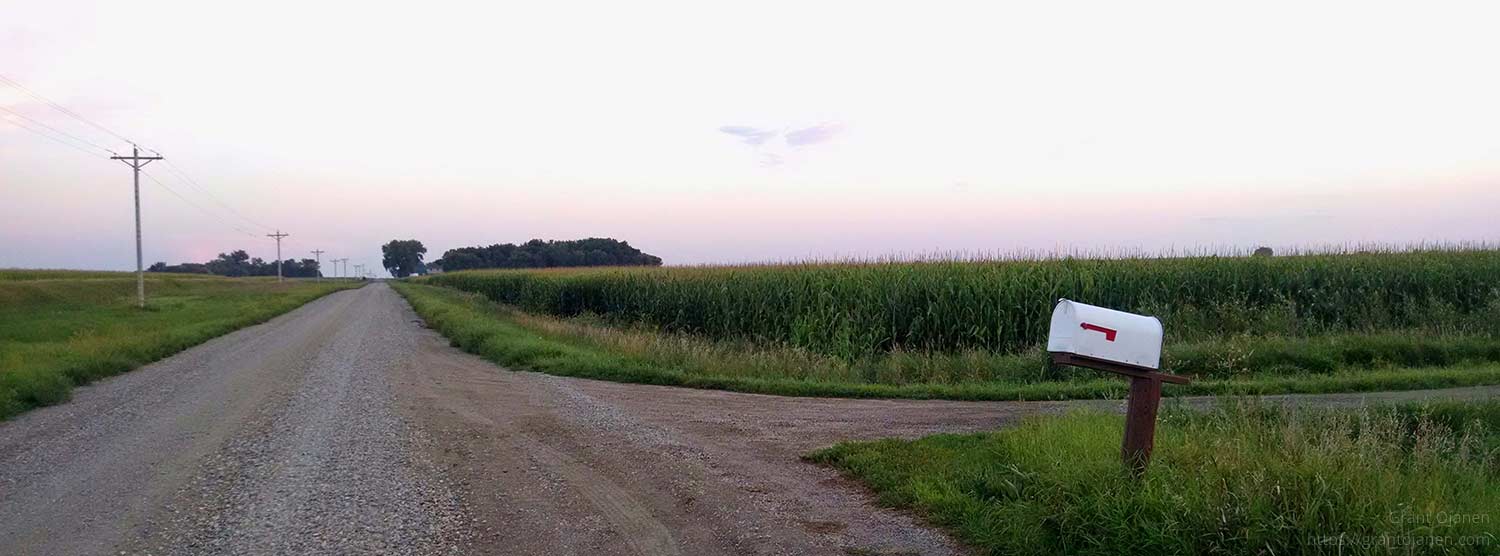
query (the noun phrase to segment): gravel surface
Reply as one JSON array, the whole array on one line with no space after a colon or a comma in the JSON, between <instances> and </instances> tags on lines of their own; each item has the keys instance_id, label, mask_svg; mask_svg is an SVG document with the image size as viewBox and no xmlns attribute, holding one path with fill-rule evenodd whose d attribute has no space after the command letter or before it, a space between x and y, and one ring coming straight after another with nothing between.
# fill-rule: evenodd
<instances>
[{"instance_id":1,"label":"gravel surface","mask_svg":"<svg viewBox=\"0 0 1500 556\"><path fill-rule=\"evenodd\" d=\"M271 321L227 335L145 368L79 389L70 403L33 411L0 426L0 553L21 554L178 553L182 554L449 553L467 543L466 513L445 478L425 456L428 438L393 411L390 378L398 367L414 364L410 324L387 287L336 293Z\"/></svg>"},{"instance_id":2,"label":"gravel surface","mask_svg":"<svg viewBox=\"0 0 1500 556\"><path fill-rule=\"evenodd\" d=\"M908 515L876 507L863 489L832 471L800 461L800 454L843 440L995 429L1026 415L1085 404L1114 409L1120 402L1010 403L792 398L593 381L505 370L449 347L447 341L423 327L401 298L383 283L335 294L268 322L221 337L156 364L76 390L72 402L30 412L0 425L0 554L433 554L955 554L966 549ZM1276 397L1283 404L1337 405L1430 398L1489 398L1500 392L1496 387L1403 393ZM1188 399L1179 403L1209 405L1210 399Z\"/></svg>"}]
</instances>

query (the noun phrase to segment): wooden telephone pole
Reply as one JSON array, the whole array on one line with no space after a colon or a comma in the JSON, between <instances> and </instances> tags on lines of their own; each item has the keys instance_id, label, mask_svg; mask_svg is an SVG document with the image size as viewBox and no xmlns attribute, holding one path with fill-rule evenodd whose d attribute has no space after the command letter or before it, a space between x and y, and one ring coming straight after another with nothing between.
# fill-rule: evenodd
<instances>
[{"instance_id":1,"label":"wooden telephone pole","mask_svg":"<svg viewBox=\"0 0 1500 556\"><path fill-rule=\"evenodd\" d=\"M283 233L278 230L273 234L267 234L267 237L275 238L277 246L277 270L278 282L283 281L282 274L281 245L281 239L290 235L289 234Z\"/></svg>"},{"instance_id":2,"label":"wooden telephone pole","mask_svg":"<svg viewBox=\"0 0 1500 556\"><path fill-rule=\"evenodd\" d=\"M315 270L315 281L321 282L322 273L321 264L321 255L326 251L320 250L314 250L310 251L313 252L317 258L317 267Z\"/></svg>"},{"instance_id":3,"label":"wooden telephone pole","mask_svg":"<svg viewBox=\"0 0 1500 556\"><path fill-rule=\"evenodd\" d=\"M145 308L144 275L142 248L142 244L139 179L141 168L155 160L162 160L162 156L140 156L138 147L132 144L132 156L114 156L110 159L121 160L133 169L134 183L135 240L136 249L138 308Z\"/></svg>"}]
</instances>

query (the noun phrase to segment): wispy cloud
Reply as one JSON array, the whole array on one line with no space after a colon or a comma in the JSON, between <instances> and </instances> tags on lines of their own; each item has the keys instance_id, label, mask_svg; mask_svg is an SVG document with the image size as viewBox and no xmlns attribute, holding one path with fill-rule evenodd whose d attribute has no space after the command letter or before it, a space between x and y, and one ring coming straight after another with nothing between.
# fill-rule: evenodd
<instances>
[{"instance_id":1,"label":"wispy cloud","mask_svg":"<svg viewBox=\"0 0 1500 556\"><path fill-rule=\"evenodd\" d=\"M812 126L795 129L772 129L733 125L719 127L719 131L739 138L741 142L753 148L759 156L761 164L765 166L777 166L783 164L795 150L833 140L845 130L844 126L837 122L829 122Z\"/></svg>"},{"instance_id":2,"label":"wispy cloud","mask_svg":"<svg viewBox=\"0 0 1500 556\"><path fill-rule=\"evenodd\" d=\"M789 146L796 147L826 142L832 139L843 131L843 125L836 123L827 123L787 132L783 135Z\"/></svg>"},{"instance_id":3,"label":"wispy cloud","mask_svg":"<svg viewBox=\"0 0 1500 556\"><path fill-rule=\"evenodd\" d=\"M746 126L724 126L719 128L721 132L739 137L745 143L752 146L760 146L770 139L778 135L777 131L760 129Z\"/></svg>"}]
</instances>

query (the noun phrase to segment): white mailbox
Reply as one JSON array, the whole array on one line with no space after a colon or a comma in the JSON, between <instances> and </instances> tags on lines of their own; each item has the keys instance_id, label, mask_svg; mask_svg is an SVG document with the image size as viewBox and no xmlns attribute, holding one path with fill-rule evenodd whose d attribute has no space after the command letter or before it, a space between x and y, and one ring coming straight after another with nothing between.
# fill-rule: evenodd
<instances>
[{"instance_id":1,"label":"white mailbox","mask_svg":"<svg viewBox=\"0 0 1500 556\"><path fill-rule=\"evenodd\" d=\"M1060 299L1054 310L1047 348L1049 352L1069 354L1153 370L1159 369L1163 332L1163 327L1157 318L1129 313Z\"/></svg>"}]
</instances>

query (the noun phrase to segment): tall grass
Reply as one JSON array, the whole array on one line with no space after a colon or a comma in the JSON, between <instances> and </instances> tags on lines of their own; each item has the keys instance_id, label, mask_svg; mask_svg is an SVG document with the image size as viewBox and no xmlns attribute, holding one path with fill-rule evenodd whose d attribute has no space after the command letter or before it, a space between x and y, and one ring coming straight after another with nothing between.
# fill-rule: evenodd
<instances>
[{"instance_id":1,"label":"tall grass","mask_svg":"<svg viewBox=\"0 0 1500 556\"><path fill-rule=\"evenodd\" d=\"M331 292L359 285L348 282L287 281L234 279L199 275L154 274L147 277L148 305L144 311L135 306L136 279L132 274L120 273L55 271L0 271L0 420L29 409L65 401L74 386L129 370L242 327L261 322Z\"/></svg>"},{"instance_id":2,"label":"tall grass","mask_svg":"<svg viewBox=\"0 0 1500 556\"><path fill-rule=\"evenodd\" d=\"M913 509L990 554L1148 555L1235 554L1491 554L1500 548L1500 411L1500 402L1389 409L1295 411L1261 406L1228 406L1206 414L1173 411L1162 418L1153 464L1142 482L1127 477L1118 458L1122 419L1116 415L1084 413L1038 418L1003 432L844 444L809 456L813 460L837 466L873 487L884 504Z\"/></svg>"},{"instance_id":3,"label":"tall grass","mask_svg":"<svg viewBox=\"0 0 1500 556\"><path fill-rule=\"evenodd\" d=\"M1489 249L1427 249L1414 251L1300 255L1280 257L1217 257L860 263L638 269L608 268L561 271L483 271L452 273L426 278L431 283L482 294L495 301L554 316L597 315L612 322L644 324L664 331L798 347L847 359L894 351L1022 353L1045 342L1052 304L1060 297L1162 317L1171 340L1184 342L1248 335L1299 337L1339 332L1410 331L1494 337L1500 330L1500 251Z\"/></svg>"}]
</instances>

